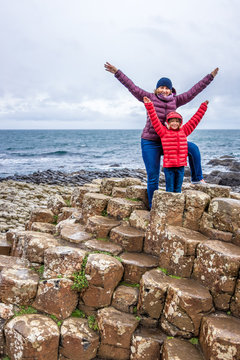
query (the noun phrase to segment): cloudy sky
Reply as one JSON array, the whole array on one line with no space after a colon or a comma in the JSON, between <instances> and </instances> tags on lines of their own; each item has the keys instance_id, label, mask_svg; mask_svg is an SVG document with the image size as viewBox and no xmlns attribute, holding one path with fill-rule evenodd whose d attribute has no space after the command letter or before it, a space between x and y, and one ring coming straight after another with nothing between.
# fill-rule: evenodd
<instances>
[{"instance_id":1,"label":"cloudy sky","mask_svg":"<svg viewBox=\"0 0 240 360\"><path fill-rule=\"evenodd\" d=\"M104 62L108 61L118 67L139 86L148 91L152 91L158 79L163 76L170 77L178 93L184 92L216 67L220 68L219 73L209 87L189 104L178 109L186 119L194 113L201 102L207 99L210 101L208 113L199 127L205 129L240 129L240 73L239 69L240 57L240 0L173 0L169 1L157 0L100 0L0 0L0 129L93 129L110 128L141 129L145 123L145 107L139 102L109 73L104 70Z\"/></svg>"}]
</instances>

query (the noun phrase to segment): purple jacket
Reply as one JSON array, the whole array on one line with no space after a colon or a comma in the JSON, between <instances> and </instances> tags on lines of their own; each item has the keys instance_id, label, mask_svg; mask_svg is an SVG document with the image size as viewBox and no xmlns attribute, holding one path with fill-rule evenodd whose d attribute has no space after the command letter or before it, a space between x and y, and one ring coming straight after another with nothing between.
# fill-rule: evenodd
<instances>
[{"instance_id":1,"label":"purple jacket","mask_svg":"<svg viewBox=\"0 0 240 360\"><path fill-rule=\"evenodd\" d=\"M156 110L157 115L163 125L167 114L172 111L176 111L177 108L189 102L204 89L210 84L214 77L210 73L206 76L196 84L189 90L177 96L174 88L172 93L169 97L164 97L161 95L156 95L153 93L148 92L138 87L120 70L115 73L115 77L140 101L143 102L143 97L146 96L152 101ZM155 131L151 123L149 116L147 114L147 121L142 133L141 137L148 140L161 141L160 138Z\"/></svg>"}]
</instances>

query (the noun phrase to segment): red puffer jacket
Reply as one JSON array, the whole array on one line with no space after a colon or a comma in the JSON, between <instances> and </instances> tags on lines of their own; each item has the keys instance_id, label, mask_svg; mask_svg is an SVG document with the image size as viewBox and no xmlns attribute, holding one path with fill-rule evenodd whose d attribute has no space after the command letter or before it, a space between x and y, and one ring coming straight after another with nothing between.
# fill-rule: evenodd
<instances>
[{"instance_id":1,"label":"red puffer jacket","mask_svg":"<svg viewBox=\"0 0 240 360\"><path fill-rule=\"evenodd\" d=\"M161 123L156 113L154 106L152 102L148 103L144 103L154 128L156 132L161 138L164 154L163 167L175 167L186 166L187 164L188 147L187 144L187 136L190 135L199 123L204 115L207 109L206 103L202 103L198 110L192 118L178 130L174 130L168 129Z\"/></svg>"}]
</instances>

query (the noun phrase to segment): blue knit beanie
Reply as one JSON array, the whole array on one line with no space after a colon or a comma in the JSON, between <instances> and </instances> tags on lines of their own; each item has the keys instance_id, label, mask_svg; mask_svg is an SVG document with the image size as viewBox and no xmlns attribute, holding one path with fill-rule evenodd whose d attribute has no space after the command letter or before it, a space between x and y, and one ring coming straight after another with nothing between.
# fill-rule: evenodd
<instances>
[{"instance_id":1,"label":"blue knit beanie","mask_svg":"<svg viewBox=\"0 0 240 360\"><path fill-rule=\"evenodd\" d=\"M156 89L160 87L161 86L165 86L169 89L172 90L172 83L170 79L165 77L163 77L157 82L156 87Z\"/></svg>"}]
</instances>

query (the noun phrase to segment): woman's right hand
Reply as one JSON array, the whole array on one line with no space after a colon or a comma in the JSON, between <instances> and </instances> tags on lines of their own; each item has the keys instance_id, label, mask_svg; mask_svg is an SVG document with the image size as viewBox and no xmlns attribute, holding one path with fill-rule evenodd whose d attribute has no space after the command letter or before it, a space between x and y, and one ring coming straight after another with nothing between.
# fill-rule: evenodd
<instances>
[{"instance_id":1,"label":"woman's right hand","mask_svg":"<svg viewBox=\"0 0 240 360\"><path fill-rule=\"evenodd\" d=\"M119 70L114 66L108 62L107 61L104 65L106 71L107 71L114 74Z\"/></svg>"}]
</instances>

